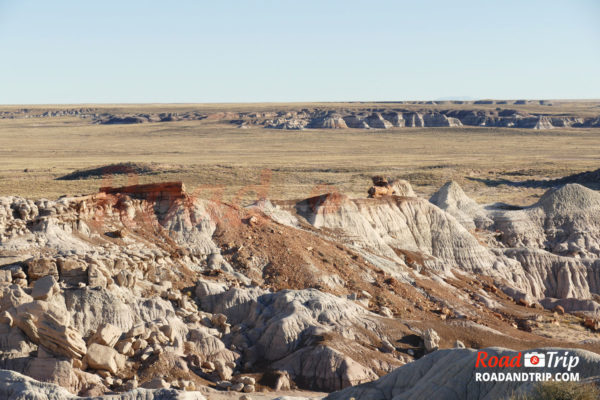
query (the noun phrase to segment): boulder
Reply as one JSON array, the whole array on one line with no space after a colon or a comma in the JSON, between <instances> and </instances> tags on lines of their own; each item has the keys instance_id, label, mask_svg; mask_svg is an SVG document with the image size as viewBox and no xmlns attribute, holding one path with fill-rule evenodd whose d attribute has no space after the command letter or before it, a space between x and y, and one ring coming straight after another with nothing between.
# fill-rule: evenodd
<instances>
[{"instance_id":1,"label":"boulder","mask_svg":"<svg viewBox=\"0 0 600 400\"><path fill-rule=\"evenodd\" d=\"M213 363L215 364L215 369L219 377L219 379L226 381L230 381L232 377L233 373L233 369L226 364L226 363L221 360L217 360Z\"/></svg>"},{"instance_id":2,"label":"boulder","mask_svg":"<svg viewBox=\"0 0 600 400\"><path fill-rule=\"evenodd\" d=\"M425 350L428 352L436 351L439 347L440 338L436 331L430 328L426 330L422 338L423 338Z\"/></svg>"},{"instance_id":3,"label":"boulder","mask_svg":"<svg viewBox=\"0 0 600 400\"><path fill-rule=\"evenodd\" d=\"M108 371L115 375L118 371L124 367L125 357L112 348L97 343L93 343L88 348L85 360L90 368Z\"/></svg>"},{"instance_id":4,"label":"boulder","mask_svg":"<svg viewBox=\"0 0 600 400\"><path fill-rule=\"evenodd\" d=\"M58 258L58 262L60 277L65 283L70 284L76 285L80 283L80 282L87 283L87 271L88 267L87 263L81 260L73 258L59 259Z\"/></svg>"},{"instance_id":5,"label":"boulder","mask_svg":"<svg viewBox=\"0 0 600 400\"><path fill-rule=\"evenodd\" d=\"M235 378L236 381L248 385L254 385L256 382L255 378L248 376L240 376Z\"/></svg>"},{"instance_id":6,"label":"boulder","mask_svg":"<svg viewBox=\"0 0 600 400\"><path fill-rule=\"evenodd\" d=\"M52 275L48 275L36 280L32 292L32 297L36 300L49 300L52 296L60 291L58 283Z\"/></svg>"},{"instance_id":7,"label":"boulder","mask_svg":"<svg viewBox=\"0 0 600 400\"><path fill-rule=\"evenodd\" d=\"M97 263L93 263L89 265L88 272L88 282L89 286L94 287L98 287L105 288L109 285L113 283L113 280L110 273L103 265Z\"/></svg>"},{"instance_id":8,"label":"boulder","mask_svg":"<svg viewBox=\"0 0 600 400\"><path fill-rule=\"evenodd\" d=\"M30 280L34 281L44 276L51 275L58 281L59 277L57 266L53 259L45 258L35 258L27 262L27 274Z\"/></svg>"},{"instance_id":9,"label":"boulder","mask_svg":"<svg viewBox=\"0 0 600 400\"><path fill-rule=\"evenodd\" d=\"M71 358L80 358L86 354L86 345L81 336L77 331L68 326L68 315L65 309L55 304L39 300L36 300L32 302L20 305L16 310L14 324L20 328L33 342L44 346L53 353Z\"/></svg>"},{"instance_id":10,"label":"boulder","mask_svg":"<svg viewBox=\"0 0 600 400\"><path fill-rule=\"evenodd\" d=\"M119 328L109 323L106 323L100 327L94 335L89 339L89 343L96 343L113 348L121 336L122 332Z\"/></svg>"},{"instance_id":11,"label":"boulder","mask_svg":"<svg viewBox=\"0 0 600 400\"><path fill-rule=\"evenodd\" d=\"M133 354L132 350L132 341L128 339L129 340L123 340L117 343L115 347L115 348L119 353L127 355Z\"/></svg>"},{"instance_id":12,"label":"boulder","mask_svg":"<svg viewBox=\"0 0 600 400\"><path fill-rule=\"evenodd\" d=\"M372 186L368 191L369 198L376 198L386 196L390 196L394 194L394 190L392 186L388 185L389 186Z\"/></svg>"}]
</instances>

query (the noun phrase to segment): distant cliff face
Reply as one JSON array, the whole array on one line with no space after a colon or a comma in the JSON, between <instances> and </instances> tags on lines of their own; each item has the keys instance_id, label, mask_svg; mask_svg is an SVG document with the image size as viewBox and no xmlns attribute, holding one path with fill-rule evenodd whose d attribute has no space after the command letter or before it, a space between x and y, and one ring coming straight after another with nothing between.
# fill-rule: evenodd
<instances>
[{"instance_id":1,"label":"distant cliff face","mask_svg":"<svg viewBox=\"0 0 600 400\"><path fill-rule=\"evenodd\" d=\"M398 106L377 108L372 106L347 108L341 107L318 107L284 111L274 106L274 110L257 112L252 110L237 112L230 111L209 113L202 111L164 112L108 112L104 110L91 108L52 110L48 111L24 109L11 111L0 111L0 118L42 118L72 116L83 118L97 124L121 124L162 123L176 121L220 121L244 128L255 126L276 129L298 130L305 129L376 129L434 127L455 127L468 126L516 128L542 130L558 128L589 128L600 127L600 116L579 115L576 111L562 112L540 112L539 106L552 107L552 102L540 101L537 109L528 108L532 102L526 101L486 101L464 102L457 101L453 102L397 102ZM499 105L495 109L481 108L491 104Z\"/></svg>"}]
</instances>

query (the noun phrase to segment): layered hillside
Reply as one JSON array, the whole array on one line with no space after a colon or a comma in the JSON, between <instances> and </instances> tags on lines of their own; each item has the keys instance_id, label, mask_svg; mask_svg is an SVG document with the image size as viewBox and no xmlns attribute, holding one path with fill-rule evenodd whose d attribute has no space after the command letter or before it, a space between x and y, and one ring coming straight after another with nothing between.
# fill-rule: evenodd
<instances>
[{"instance_id":1,"label":"layered hillside","mask_svg":"<svg viewBox=\"0 0 600 400\"><path fill-rule=\"evenodd\" d=\"M473 349L500 346L517 350L545 346L581 348L596 352L600 343L599 208L600 194L575 184L550 191L531 207L515 210L475 204L454 182L446 185L429 200L416 197L407 182L397 181L388 194L353 199L336 193L291 202L261 200L247 209L194 197L178 182L103 189L97 194L53 200L6 197L0 199L0 367L6 379L0 389L12 393L36 389L39 396L56 393L55 398L123 393L120 398L177 398L185 392L194 396L266 392L275 395L296 389L331 392L383 378L383 386L413 387L422 397L431 393L403 374L434 362L443 371L445 354L472 357L472 350L444 353L436 350L458 346ZM375 398L362 389L350 393L357 398ZM58 384L62 389L35 382Z\"/></svg>"}]
</instances>

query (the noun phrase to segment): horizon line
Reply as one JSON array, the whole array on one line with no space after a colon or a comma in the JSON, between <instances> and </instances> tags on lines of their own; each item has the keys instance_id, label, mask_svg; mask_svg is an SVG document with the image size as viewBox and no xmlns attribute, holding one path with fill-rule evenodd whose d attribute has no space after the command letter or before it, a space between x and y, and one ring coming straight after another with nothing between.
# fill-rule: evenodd
<instances>
[{"instance_id":1,"label":"horizon line","mask_svg":"<svg viewBox=\"0 0 600 400\"><path fill-rule=\"evenodd\" d=\"M119 106L134 105L218 105L225 104L229 105L274 104L303 104L336 103L371 103L392 104L396 103L400 104L404 103L443 102L462 102L491 101L553 101L576 102L600 102L600 98L474 98L470 99L452 98L436 99L389 100L322 100L300 101L251 101L231 102L227 101L205 102L158 102L154 101L146 102L79 102L57 103L0 103L0 106L26 106L30 107L41 106L63 106L86 105L100 105L104 106L109 105Z\"/></svg>"}]
</instances>

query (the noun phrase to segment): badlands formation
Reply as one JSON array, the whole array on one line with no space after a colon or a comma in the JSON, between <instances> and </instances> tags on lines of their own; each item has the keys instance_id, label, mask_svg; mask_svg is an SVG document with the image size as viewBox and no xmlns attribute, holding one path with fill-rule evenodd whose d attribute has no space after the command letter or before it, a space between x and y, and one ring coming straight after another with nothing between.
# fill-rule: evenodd
<instances>
[{"instance_id":1,"label":"badlands formation","mask_svg":"<svg viewBox=\"0 0 600 400\"><path fill-rule=\"evenodd\" d=\"M503 204L481 205L470 199L455 182L447 183L429 199L417 197L408 182L377 177L365 198L351 198L335 192L301 200L280 202L261 198L246 208L194 197L178 182L101 189L99 193L55 200L0 197L0 397L10 399L70 399L80 395L114 399L262 399L288 396L335 399L496 399L532 389L532 384L473 381L477 349L511 356L524 349L559 347L578 353L581 360L575 371L583 378L600 377L600 193L575 183L554 187L530 207L518 208Z\"/></svg>"},{"instance_id":2,"label":"badlands formation","mask_svg":"<svg viewBox=\"0 0 600 400\"><path fill-rule=\"evenodd\" d=\"M533 101L517 100L481 100L472 101L384 102L367 104L357 103L324 104L317 107L306 105L283 110L279 107L268 106L255 109L245 107L239 111L231 109L215 110L208 110L200 108L185 110L152 112L105 108L82 108L44 109L28 108L0 111L0 119L71 117L77 117L95 124L108 124L112 125L150 123L163 123L177 121L201 121L205 123L224 123L243 128L258 127L289 130L318 129L376 129L442 127L489 127L543 130L559 128L600 128L600 120L595 101L588 104L592 111L584 112L577 108L577 103L560 101L556 103L546 100Z\"/></svg>"}]
</instances>

